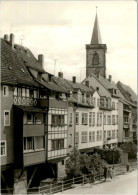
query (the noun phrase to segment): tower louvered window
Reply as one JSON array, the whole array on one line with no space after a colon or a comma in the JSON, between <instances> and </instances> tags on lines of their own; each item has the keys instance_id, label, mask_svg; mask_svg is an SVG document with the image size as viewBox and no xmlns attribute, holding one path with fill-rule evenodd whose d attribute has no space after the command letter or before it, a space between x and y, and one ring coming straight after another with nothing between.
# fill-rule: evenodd
<instances>
[{"instance_id":1,"label":"tower louvered window","mask_svg":"<svg viewBox=\"0 0 138 195\"><path fill-rule=\"evenodd\" d=\"M99 55L96 53L94 53L93 56L93 65L99 65Z\"/></svg>"}]
</instances>

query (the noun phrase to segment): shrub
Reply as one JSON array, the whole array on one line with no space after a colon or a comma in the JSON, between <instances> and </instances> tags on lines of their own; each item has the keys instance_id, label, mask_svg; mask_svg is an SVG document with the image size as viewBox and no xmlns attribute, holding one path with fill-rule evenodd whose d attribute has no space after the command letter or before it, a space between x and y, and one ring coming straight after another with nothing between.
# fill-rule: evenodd
<instances>
[{"instance_id":1,"label":"shrub","mask_svg":"<svg viewBox=\"0 0 138 195\"><path fill-rule=\"evenodd\" d=\"M137 151L137 147L135 143L131 142L126 142L122 144L121 143L120 147L123 151L124 153L128 153L128 157L129 159L136 158Z\"/></svg>"},{"instance_id":2,"label":"shrub","mask_svg":"<svg viewBox=\"0 0 138 195\"><path fill-rule=\"evenodd\" d=\"M101 158L101 159L105 160L108 164L113 164L113 158L114 160L115 165L116 164L120 162L120 159L122 150L119 148L114 149L114 152L113 149L106 149L96 148L94 151L94 152L99 154Z\"/></svg>"}]
</instances>

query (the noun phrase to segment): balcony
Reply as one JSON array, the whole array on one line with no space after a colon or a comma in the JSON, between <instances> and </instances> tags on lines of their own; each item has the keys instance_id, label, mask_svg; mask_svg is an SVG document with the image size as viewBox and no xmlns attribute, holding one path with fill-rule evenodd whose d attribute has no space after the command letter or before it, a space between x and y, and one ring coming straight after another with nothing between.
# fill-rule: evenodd
<instances>
[{"instance_id":1,"label":"balcony","mask_svg":"<svg viewBox=\"0 0 138 195\"><path fill-rule=\"evenodd\" d=\"M101 110L105 110L112 111L113 109L111 106L107 105L105 105L100 102L99 110L100 109Z\"/></svg>"},{"instance_id":2,"label":"balcony","mask_svg":"<svg viewBox=\"0 0 138 195\"><path fill-rule=\"evenodd\" d=\"M24 157L23 155L24 159L23 158L24 161L24 166L29 166L30 165L37 164L45 162L45 151L44 150L42 151L37 151L29 153L24 153Z\"/></svg>"},{"instance_id":3,"label":"balcony","mask_svg":"<svg viewBox=\"0 0 138 195\"><path fill-rule=\"evenodd\" d=\"M124 128L129 128L129 124L128 123L124 123L123 128L126 129Z\"/></svg>"},{"instance_id":4,"label":"balcony","mask_svg":"<svg viewBox=\"0 0 138 195\"><path fill-rule=\"evenodd\" d=\"M38 99L37 98L33 98L20 96L14 96L13 99L14 105L27 105L36 106L38 102Z\"/></svg>"},{"instance_id":5,"label":"balcony","mask_svg":"<svg viewBox=\"0 0 138 195\"><path fill-rule=\"evenodd\" d=\"M23 137L36 136L43 136L44 134L44 124L24 124L23 127Z\"/></svg>"},{"instance_id":6,"label":"balcony","mask_svg":"<svg viewBox=\"0 0 138 195\"><path fill-rule=\"evenodd\" d=\"M49 107L49 100L47 99L39 99L39 105L41 108L45 108Z\"/></svg>"}]
</instances>

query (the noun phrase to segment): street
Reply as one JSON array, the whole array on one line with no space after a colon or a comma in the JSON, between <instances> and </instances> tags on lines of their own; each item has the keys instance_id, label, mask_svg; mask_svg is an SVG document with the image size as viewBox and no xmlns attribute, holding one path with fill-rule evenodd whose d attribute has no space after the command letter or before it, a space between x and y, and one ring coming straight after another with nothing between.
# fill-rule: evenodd
<instances>
[{"instance_id":1,"label":"street","mask_svg":"<svg viewBox=\"0 0 138 195\"><path fill-rule=\"evenodd\" d=\"M123 175L120 175L116 177L115 181L113 180L108 180L105 182L104 182L94 185L91 188L90 184L85 184L87 185L77 187L74 189L68 190L61 193L57 193L58 195L65 194L77 194L81 195L86 194L122 194L120 195L125 194L136 195L137 193L137 170L134 171L130 173L127 173Z\"/></svg>"}]
</instances>

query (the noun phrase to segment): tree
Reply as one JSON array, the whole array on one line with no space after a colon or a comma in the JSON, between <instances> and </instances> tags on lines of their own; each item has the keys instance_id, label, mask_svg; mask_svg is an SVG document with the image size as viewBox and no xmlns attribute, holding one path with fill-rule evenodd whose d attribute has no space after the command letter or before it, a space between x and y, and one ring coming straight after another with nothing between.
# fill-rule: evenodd
<instances>
[{"instance_id":1,"label":"tree","mask_svg":"<svg viewBox=\"0 0 138 195\"><path fill-rule=\"evenodd\" d=\"M71 152L69 156L67 161L66 162L65 168L67 176L67 178L77 177L83 174L87 174L91 173L92 169L95 172L99 172L106 163L105 161L101 159L100 155L96 154L90 155L83 153L85 154L80 154L80 153L75 147Z\"/></svg>"},{"instance_id":2,"label":"tree","mask_svg":"<svg viewBox=\"0 0 138 195\"><path fill-rule=\"evenodd\" d=\"M65 165L65 170L68 178L76 177L81 175L80 166L80 152L75 148L73 148L73 149L70 153Z\"/></svg>"},{"instance_id":3,"label":"tree","mask_svg":"<svg viewBox=\"0 0 138 195\"><path fill-rule=\"evenodd\" d=\"M136 158L137 150L137 146L132 142L126 142L122 144L121 143L120 147L123 151L124 153L128 153L128 157L129 159L134 158Z\"/></svg>"}]
</instances>

